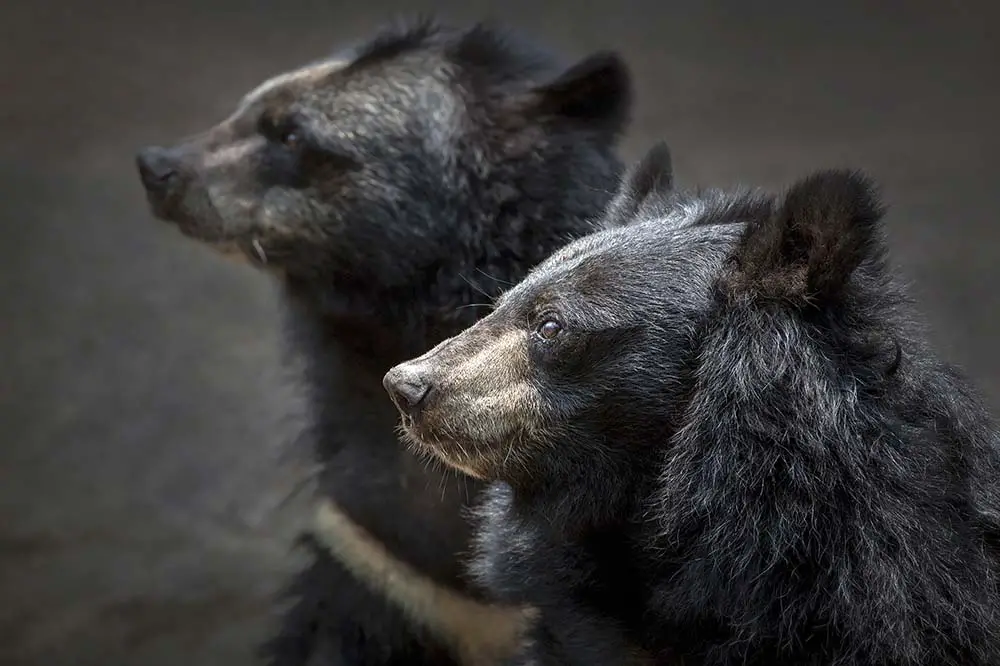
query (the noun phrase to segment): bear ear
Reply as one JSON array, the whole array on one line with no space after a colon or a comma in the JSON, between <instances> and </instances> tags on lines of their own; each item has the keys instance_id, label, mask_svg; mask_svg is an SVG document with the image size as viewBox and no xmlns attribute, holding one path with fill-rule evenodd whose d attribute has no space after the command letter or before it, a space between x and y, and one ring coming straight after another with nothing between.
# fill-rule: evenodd
<instances>
[{"instance_id":1,"label":"bear ear","mask_svg":"<svg viewBox=\"0 0 1000 666\"><path fill-rule=\"evenodd\" d=\"M553 80L533 88L529 96L530 101L526 110L530 114L600 125L604 131L617 134L623 131L629 119L632 102L632 77L627 64L616 52L602 51L588 56L570 67Z\"/></svg>"},{"instance_id":2,"label":"bear ear","mask_svg":"<svg viewBox=\"0 0 1000 666\"><path fill-rule=\"evenodd\" d=\"M666 193L673 190L673 173L671 152L666 142L661 140L652 146L641 159L624 174L617 192L606 209L603 219L603 227L608 228L627 226L633 222L644 201L653 193Z\"/></svg>"},{"instance_id":3,"label":"bear ear","mask_svg":"<svg viewBox=\"0 0 1000 666\"><path fill-rule=\"evenodd\" d=\"M815 173L795 183L769 217L749 223L732 261L731 287L746 290L762 296L806 303L833 296L842 289L861 262L881 251L878 226L884 212L872 181L859 171L829 170Z\"/></svg>"}]
</instances>

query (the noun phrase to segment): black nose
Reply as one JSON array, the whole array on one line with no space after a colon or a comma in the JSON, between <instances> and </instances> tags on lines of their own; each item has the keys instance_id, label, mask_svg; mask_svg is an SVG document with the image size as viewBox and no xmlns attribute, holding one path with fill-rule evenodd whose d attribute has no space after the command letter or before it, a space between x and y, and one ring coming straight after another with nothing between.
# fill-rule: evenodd
<instances>
[{"instance_id":1,"label":"black nose","mask_svg":"<svg viewBox=\"0 0 1000 666\"><path fill-rule=\"evenodd\" d=\"M383 385L398 408L412 415L422 406L431 390L432 386L425 373L418 368L408 364L401 364L388 371L383 379Z\"/></svg>"},{"instance_id":2,"label":"black nose","mask_svg":"<svg viewBox=\"0 0 1000 666\"><path fill-rule=\"evenodd\" d=\"M142 182L149 192L159 194L167 194L176 183L179 170L178 163L166 149L154 146L141 150L135 158Z\"/></svg>"}]
</instances>

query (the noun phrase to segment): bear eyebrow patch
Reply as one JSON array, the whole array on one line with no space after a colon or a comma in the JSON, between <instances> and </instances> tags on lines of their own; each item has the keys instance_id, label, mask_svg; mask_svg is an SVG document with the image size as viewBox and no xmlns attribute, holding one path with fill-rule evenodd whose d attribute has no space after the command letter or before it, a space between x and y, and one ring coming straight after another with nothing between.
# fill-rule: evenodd
<instances>
[{"instance_id":1,"label":"bear eyebrow patch","mask_svg":"<svg viewBox=\"0 0 1000 666\"><path fill-rule=\"evenodd\" d=\"M238 118L253 112L254 109L265 105L286 104L295 99L302 90L318 84L335 72L343 69L348 63L340 58L332 58L272 77L244 96L239 103L236 110L231 118Z\"/></svg>"}]
</instances>

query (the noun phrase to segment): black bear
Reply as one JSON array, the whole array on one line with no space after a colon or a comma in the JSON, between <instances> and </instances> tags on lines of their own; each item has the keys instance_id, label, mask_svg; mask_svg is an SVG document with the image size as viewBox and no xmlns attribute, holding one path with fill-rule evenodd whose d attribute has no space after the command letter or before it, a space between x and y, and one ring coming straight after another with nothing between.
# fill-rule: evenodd
<instances>
[{"instance_id":1,"label":"black bear","mask_svg":"<svg viewBox=\"0 0 1000 666\"><path fill-rule=\"evenodd\" d=\"M966 383L930 351L888 266L881 228L882 207L869 179L858 172L830 170L804 177L780 196L746 190L685 195L673 189L669 153L661 144L633 167L606 215L605 229L560 250L497 300L494 312L459 335L387 373L384 380L412 446L491 484L484 502L476 572L499 599L537 609L540 615L516 664L613 664L630 662L714 666L984 666L1000 664L996 482L982 476L998 462L997 430Z\"/></svg>"},{"instance_id":2,"label":"black bear","mask_svg":"<svg viewBox=\"0 0 1000 666\"><path fill-rule=\"evenodd\" d=\"M630 73L616 54L602 51L569 64L497 26L455 27L423 19L389 27L357 47L271 79L244 97L233 115L203 134L171 148L149 147L140 152L137 165L153 211L192 237L277 275L286 289L291 347L305 358L321 498L314 535L307 540L316 560L290 587L294 602L277 637L265 647L271 665L318 663L366 665L485 662L511 645L523 619L520 611L494 608L465 576L461 558L469 549L471 532L463 510L481 489L478 484L442 468L432 469L398 444L395 411L385 399L380 380L388 367L423 351L474 322L490 299L561 245L588 232L614 193L622 169L614 149L627 123L631 97Z\"/></svg>"}]
</instances>

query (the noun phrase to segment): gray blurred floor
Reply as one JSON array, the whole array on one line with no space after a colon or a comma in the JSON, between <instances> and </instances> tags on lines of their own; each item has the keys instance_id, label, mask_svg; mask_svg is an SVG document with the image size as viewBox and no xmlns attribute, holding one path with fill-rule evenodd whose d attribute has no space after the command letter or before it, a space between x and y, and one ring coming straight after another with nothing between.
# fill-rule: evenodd
<instances>
[{"instance_id":1,"label":"gray blurred floor","mask_svg":"<svg viewBox=\"0 0 1000 666\"><path fill-rule=\"evenodd\" d=\"M416 9L415 3L374 1L341 7L330 1L254 0L94 1L7 0L0 11L0 572L0 663L12 666L223 665L244 663L270 621L267 597L292 564L287 533L300 514L296 504L277 512L268 507L287 487L291 473L274 460L295 429L298 402L280 363L274 288L264 276L220 260L148 218L131 161L138 144L181 136L214 122L255 82L365 33L396 9ZM606 46L620 47L634 63L640 93L635 126L624 151L631 158L659 135L673 144L679 176L684 183L781 185L812 167L849 165L866 168L885 185L897 260L914 283L943 354L967 367L994 406L1000 406L1000 265L998 133L1000 49L995 41L996 9L969 1L891 3L908 10L807 2L685 1L583 3L507 0L502 3L421 3L423 9L466 7L452 17L502 17L576 53Z\"/></svg>"}]
</instances>

